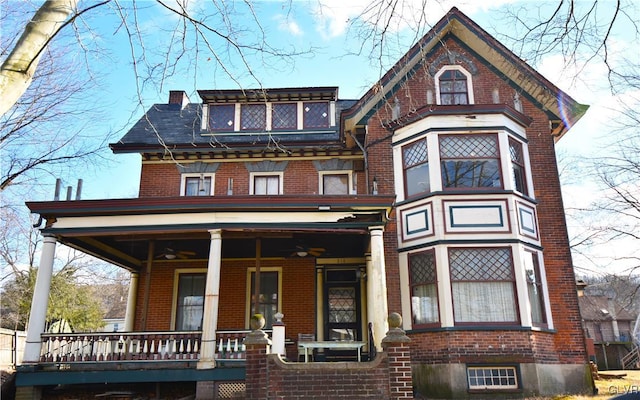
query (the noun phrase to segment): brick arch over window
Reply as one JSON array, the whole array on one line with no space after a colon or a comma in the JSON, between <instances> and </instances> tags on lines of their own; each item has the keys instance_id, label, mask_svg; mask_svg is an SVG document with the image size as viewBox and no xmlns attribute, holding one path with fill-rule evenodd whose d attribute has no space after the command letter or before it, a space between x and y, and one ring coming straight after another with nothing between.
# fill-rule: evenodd
<instances>
[{"instance_id":1,"label":"brick arch over window","mask_svg":"<svg viewBox=\"0 0 640 400\"><path fill-rule=\"evenodd\" d=\"M475 64L473 60L465 55L460 53L456 51L447 51L436 58L429 66L429 72L432 77L436 75L441 69L447 66L459 65L469 71L471 75L475 75L478 73L478 69Z\"/></svg>"}]
</instances>

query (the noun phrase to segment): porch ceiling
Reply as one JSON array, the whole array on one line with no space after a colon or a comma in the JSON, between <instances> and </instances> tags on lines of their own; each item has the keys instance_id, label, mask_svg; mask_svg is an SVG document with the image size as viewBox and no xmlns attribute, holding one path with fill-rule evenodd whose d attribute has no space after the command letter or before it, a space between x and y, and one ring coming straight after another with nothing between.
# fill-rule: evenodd
<instances>
[{"instance_id":1,"label":"porch ceiling","mask_svg":"<svg viewBox=\"0 0 640 400\"><path fill-rule=\"evenodd\" d=\"M134 199L40 202L26 203L32 212L39 214L46 222L41 233L55 236L59 242L108 262L136 272L145 267L149 258L154 262L173 263L204 263L208 259L210 242L209 229L222 229L222 255L223 259L256 258L256 238L262 239L260 258L299 258L298 253L308 256L335 258L363 257L368 247L368 227L385 225L394 200L393 196L335 196L293 197L285 196L258 198L252 196L251 200L243 198L190 198Z\"/></svg>"}]
</instances>

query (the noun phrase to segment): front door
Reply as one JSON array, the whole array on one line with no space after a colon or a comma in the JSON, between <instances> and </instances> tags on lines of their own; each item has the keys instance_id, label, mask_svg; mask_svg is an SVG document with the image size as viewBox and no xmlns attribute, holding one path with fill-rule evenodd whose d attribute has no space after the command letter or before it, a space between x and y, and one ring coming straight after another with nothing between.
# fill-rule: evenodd
<instances>
[{"instance_id":1,"label":"front door","mask_svg":"<svg viewBox=\"0 0 640 400\"><path fill-rule=\"evenodd\" d=\"M325 271L325 309L324 334L325 340L337 341L342 340L362 340L361 320L360 283L358 273L358 268L352 269L329 269Z\"/></svg>"}]
</instances>

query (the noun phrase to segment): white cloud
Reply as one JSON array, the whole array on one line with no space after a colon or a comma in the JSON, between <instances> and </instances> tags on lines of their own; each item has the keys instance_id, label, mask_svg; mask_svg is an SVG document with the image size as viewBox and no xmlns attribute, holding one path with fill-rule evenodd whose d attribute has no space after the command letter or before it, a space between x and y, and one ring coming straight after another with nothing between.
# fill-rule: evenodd
<instances>
[{"instance_id":1,"label":"white cloud","mask_svg":"<svg viewBox=\"0 0 640 400\"><path fill-rule=\"evenodd\" d=\"M355 18L360 18L371 24L378 23L386 25L389 20L389 16L393 10L393 15L386 29L392 31L398 31L404 29L416 29L419 24L432 25L440 19L453 7L457 7L464 13L471 17L475 14L500 7L505 4L513 2L517 0L494 0L488 3L475 0L401 0L397 6L391 10L390 6L385 2L382 9L373 6L370 0L325 0L319 2L313 11L317 29L323 38L333 38L344 34L350 22Z\"/></svg>"},{"instance_id":2,"label":"white cloud","mask_svg":"<svg viewBox=\"0 0 640 400\"><path fill-rule=\"evenodd\" d=\"M277 14L274 19L278 24L278 29L291 35L296 36L302 36L304 33L302 29L298 23L290 16L286 16L281 14Z\"/></svg>"}]
</instances>

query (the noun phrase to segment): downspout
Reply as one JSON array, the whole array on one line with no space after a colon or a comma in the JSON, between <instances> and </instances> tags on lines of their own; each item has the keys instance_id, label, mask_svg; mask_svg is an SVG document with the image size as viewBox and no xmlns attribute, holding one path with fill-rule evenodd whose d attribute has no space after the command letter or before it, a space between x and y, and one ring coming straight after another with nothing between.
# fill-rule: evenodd
<instances>
[{"instance_id":1,"label":"downspout","mask_svg":"<svg viewBox=\"0 0 640 400\"><path fill-rule=\"evenodd\" d=\"M348 131L349 136L351 137L363 153L364 162L365 182L366 182L365 186L366 192L365 194L369 194L369 177L368 160L368 156L366 148L360 143L352 132ZM365 125L365 138L368 134L368 125Z\"/></svg>"}]
</instances>

